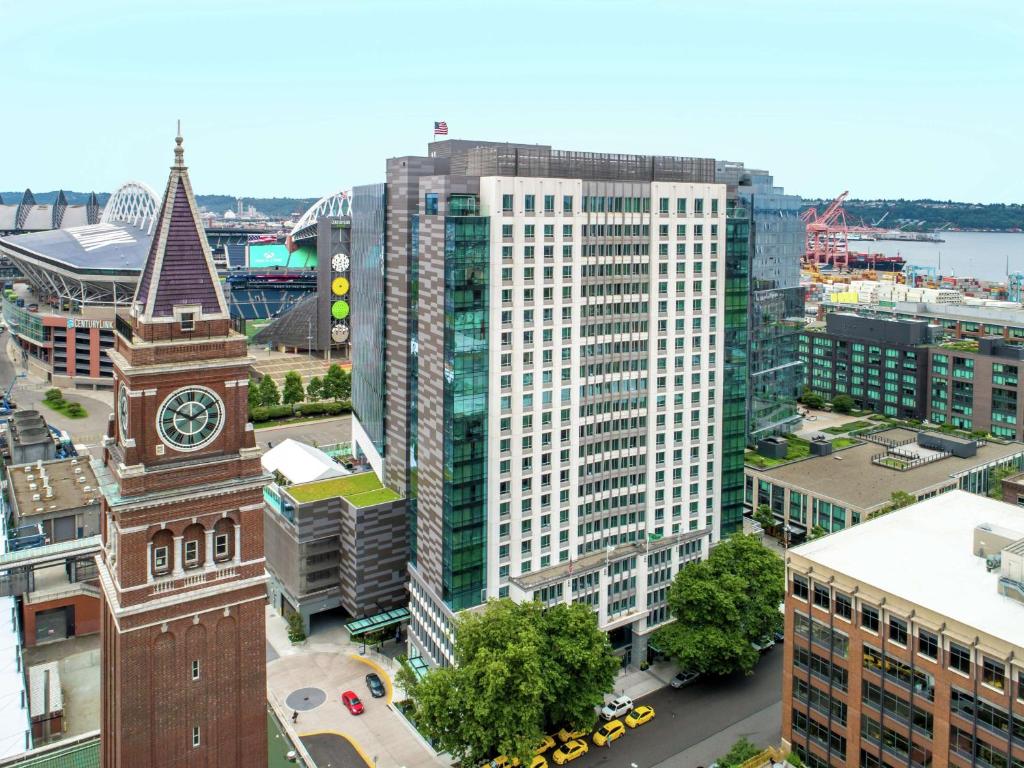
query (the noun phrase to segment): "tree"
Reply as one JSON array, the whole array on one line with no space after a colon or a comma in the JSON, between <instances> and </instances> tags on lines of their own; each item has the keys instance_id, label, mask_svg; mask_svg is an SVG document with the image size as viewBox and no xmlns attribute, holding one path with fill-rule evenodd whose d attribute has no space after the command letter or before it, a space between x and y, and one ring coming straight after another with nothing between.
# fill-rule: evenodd
<instances>
[{"instance_id":1,"label":"tree","mask_svg":"<svg viewBox=\"0 0 1024 768\"><path fill-rule=\"evenodd\" d=\"M291 612L287 618L289 640L294 643L300 642L306 639L306 635L303 620L301 614L297 612Z\"/></svg>"},{"instance_id":2,"label":"tree","mask_svg":"<svg viewBox=\"0 0 1024 768\"><path fill-rule=\"evenodd\" d=\"M293 404L301 402L305 399L305 394L300 373L294 371L288 371L285 375L282 399L284 404Z\"/></svg>"},{"instance_id":3,"label":"tree","mask_svg":"<svg viewBox=\"0 0 1024 768\"><path fill-rule=\"evenodd\" d=\"M418 726L439 750L448 752L464 765L474 765L500 754L518 758L523 765L529 765L538 742L546 731L554 726L591 727L595 708L612 687L618 667L606 635L598 629L594 613L587 605L557 605L546 609L538 603L517 604L507 599L490 601L483 611L461 616L456 622L454 649L457 666L437 668L418 681L406 666L398 675L413 702Z\"/></svg>"},{"instance_id":4,"label":"tree","mask_svg":"<svg viewBox=\"0 0 1024 768\"><path fill-rule=\"evenodd\" d=\"M806 537L806 541L812 541L821 537L827 535L828 531L823 527L819 525L814 525L809 533Z\"/></svg>"},{"instance_id":5,"label":"tree","mask_svg":"<svg viewBox=\"0 0 1024 768\"><path fill-rule=\"evenodd\" d=\"M843 414L848 414L855 408L855 402L851 396L845 394L841 394L832 399L832 407L835 412Z\"/></svg>"},{"instance_id":6,"label":"tree","mask_svg":"<svg viewBox=\"0 0 1024 768\"><path fill-rule=\"evenodd\" d=\"M306 386L306 390L307 396L310 401L318 401L324 397L323 390L323 382L321 378L317 376L313 376L309 380Z\"/></svg>"},{"instance_id":7,"label":"tree","mask_svg":"<svg viewBox=\"0 0 1024 768\"><path fill-rule=\"evenodd\" d=\"M250 375L248 389L248 406L250 411L254 408L260 407L262 405L260 393L260 382Z\"/></svg>"},{"instance_id":8,"label":"tree","mask_svg":"<svg viewBox=\"0 0 1024 768\"><path fill-rule=\"evenodd\" d=\"M63 396L60 390L56 388L52 388L45 391L44 400L48 403L55 404L63 400Z\"/></svg>"},{"instance_id":9,"label":"tree","mask_svg":"<svg viewBox=\"0 0 1024 768\"><path fill-rule=\"evenodd\" d=\"M753 514L753 519L757 522L766 530L777 525L775 518L769 505L765 504L760 504L755 510Z\"/></svg>"},{"instance_id":10,"label":"tree","mask_svg":"<svg viewBox=\"0 0 1024 768\"><path fill-rule=\"evenodd\" d=\"M345 370L336 364L332 364L329 368L326 375L323 380L322 389L324 399L343 400L350 399L351 393L351 377L348 371Z\"/></svg>"},{"instance_id":11,"label":"tree","mask_svg":"<svg viewBox=\"0 0 1024 768\"><path fill-rule=\"evenodd\" d=\"M998 466L992 469L989 474L989 480L988 497L1000 500L1003 498L1002 489L1002 481L1006 478L1018 473L1019 469L1012 463Z\"/></svg>"},{"instance_id":12,"label":"tree","mask_svg":"<svg viewBox=\"0 0 1024 768\"><path fill-rule=\"evenodd\" d=\"M750 675L760 654L751 644L781 628L782 618L778 608L784 597L784 567L782 559L761 544L755 536L736 534L712 549L708 560L689 565L679 572L669 591L669 606L676 620L656 633L656 644L676 659L683 669L724 675L739 670Z\"/></svg>"},{"instance_id":13,"label":"tree","mask_svg":"<svg viewBox=\"0 0 1024 768\"><path fill-rule=\"evenodd\" d=\"M280 403L280 396L278 388L276 384L270 376L265 374L262 378L259 385L259 391L260 405L266 407L277 405Z\"/></svg>"},{"instance_id":14,"label":"tree","mask_svg":"<svg viewBox=\"0 0 1024 768\"><path fill-rule=\"evenodd\" d=\"M746 761L760 753L760 750L744 736L733 744L728 753L718 759L717 764L721 768L734 768L741 765Z\"/></svg>"},{"instance_id":15,"label":"tree","mask_svg":"<svg viewBox=\"0 0 1024 768\"><path fill-rule=\"evenodd\" d=\"M867 519L872 519L876 517L881 516L910 505L916 503L917 499L914 495L905 491L900 490L892 492L890 499L890 503L881 509L869 515Z\"/></svg>"},{"instance_id":16,"label":"tree","mask_svg":"<svg viewBox=\"0 0 1024 768\"><path fill-rule=\"evenodd\" d=\"M799 399L800 402L807 407L821 410L824 406L825 402L822 396L805 387L802 394Z\"/></svg>"}]
</instances>

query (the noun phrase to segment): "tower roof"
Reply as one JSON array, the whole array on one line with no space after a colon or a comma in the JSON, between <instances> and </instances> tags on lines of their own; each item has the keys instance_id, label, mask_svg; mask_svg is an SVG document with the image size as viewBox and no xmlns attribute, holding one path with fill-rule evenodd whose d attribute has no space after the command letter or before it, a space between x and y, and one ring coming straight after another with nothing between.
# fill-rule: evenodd
<instances>
[{"instance_id":1,"label":"tower roof","mask_svg":"<svg viewBox=\"0 0 1024 768\"><path fill-rule=\"evenodd\" d=\"M176 139L175 156L157 221L152 244L137 287L134 306L139 317L147 320L174 319L174 307L199 307L205 318L226 318L228 313L208 243L200 219L183 157L182 139L180 132Z\"/></svg>"}]
</instances>

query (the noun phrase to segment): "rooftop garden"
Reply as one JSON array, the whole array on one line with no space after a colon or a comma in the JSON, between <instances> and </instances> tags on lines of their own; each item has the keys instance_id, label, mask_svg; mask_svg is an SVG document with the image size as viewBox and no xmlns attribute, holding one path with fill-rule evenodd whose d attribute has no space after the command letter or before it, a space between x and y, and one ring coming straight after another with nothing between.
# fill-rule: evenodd
<instances>
[{"instance_id":1,"label":"rooftop garden","mask_svg":"<svg viewBox=\"0 0 1024 768\"><path fill-rule=\"evenodd\" d=\"M745 450L744 461L746 465L762 469L767 469L804 458L810 457L810 441L792 434L782 436L788 441L787 452L785 459L775 459L761 455L755 450ZM833 450L837 450L857 444L861 441L847 437L831 440Z\"/></svg>"},{"instance_id":2,"label":"rooftop garden","mask_svg":"<svg viewBox=\"0 0 1024 768\"><path fill-rule=\"evenodd\" d=\"M373 471L343 477L289 486L286 492L299 503L307 503L335 497L342 497L357 507L367 507L399 499L400 495L382 484Z\"/></svg>"},{"instance_id":3,"label":"rooftop garden","mask_svg":"<svg viewBox=\"0 0 1024 768\"><path fill-rule=\"evenodd\" d=\"M940 346L945 349L967 352L977 352L979 349L979 345L977 340L965 339L958 339L960 340L947 341L940 343Z\"/></svg>"}]
</instances>

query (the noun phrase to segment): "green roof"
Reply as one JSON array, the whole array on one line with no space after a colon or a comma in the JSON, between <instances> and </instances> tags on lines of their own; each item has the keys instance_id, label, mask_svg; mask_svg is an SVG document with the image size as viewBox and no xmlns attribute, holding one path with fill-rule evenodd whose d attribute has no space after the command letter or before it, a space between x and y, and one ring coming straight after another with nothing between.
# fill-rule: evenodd
<instances>
[{"instance_id":1,"label":"green roof","mask_svg":"<svg viewBox=\"0 0 1024 768\"><path fill-rule=\"evenodd\" d=\"M4 768L99 768L100 764L99 748L100 744L98 735L96 737L78 744L64 748L52 749L46 749L43 754L27 755L21 759L17 759L13 762L3 762Z\"/></svg>"},{"instance_id":2,"label":"green roof","mask_svg":"<svg viewBox=\"0 0 1024 768\"><path fill-rule=\"evenodd\" d=\"M373 471L337 478L288 486L284 490L299 503L306 503L336 497L344 498L356 507L366 507L400 499L400 495L391 489L384 487Z\"/></svg>"}]
</instances>

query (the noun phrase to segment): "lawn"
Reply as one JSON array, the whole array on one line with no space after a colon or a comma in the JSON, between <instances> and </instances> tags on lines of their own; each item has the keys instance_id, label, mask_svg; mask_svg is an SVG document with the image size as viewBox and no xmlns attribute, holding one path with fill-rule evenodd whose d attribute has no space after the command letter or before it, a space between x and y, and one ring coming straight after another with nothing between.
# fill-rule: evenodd
<instances>
[{"instance_id":1,"label":"lawn","mask_svg":"<svg viewBox=\"0 0 1024 768\"><path fill-rule=\"evenodd\" d=\"M343 497L357 507L371 506L400 498L399 494L383 486L374 472L370 471L344 477L289 486L286 490L297 502L304 503L335 497Z\"/></svg>"},{"instance_id":2,"label":"lawn","mask_svg":"<svg viewBox=\"0 0 1024 768\"><path fill-rule=\"evenodd\" d=\"M746 450L744 458L745 463L762 469L772 467L806 457L810 454L810 442L793 435L787 435L788 446L786 457L782 459L776 459L763 456L752 450Z\"/></svg>"},{"instance_id":3,"label":"lawn","mask_svg":"<svg viewBox=\"0 0 1024 768\"><path fill-rule=\"evenodd\" d=\"M88 416L86 409L79 403L73 403L63 399L57 400L47 399L43 399L42 403L51 409L60 413L71 419L80 419Z\"/></svg>"},{"instance_id":4,"label":"lawn","mask_svg":"<svg viewBox=\"0 0 1024 768\"><path fill-rule=\"evenodd\" d=\"M842 437L831 441L832 443L833 450L837 450L859 444L860 441L847 437Z\"/></svg>"},{"instance_id":5,"label":"lawn","mask_svg":"<svg viewBox=\"0 0 1024 768\"><path fill-rule=\"evenodd\" d=\"M863 429L869 427L874 426L870 421L860 420L856 420L842 425L838 425L826 428L820 431L830 434L844 434L859 429Z\"/></svg>"}]
</instances>

